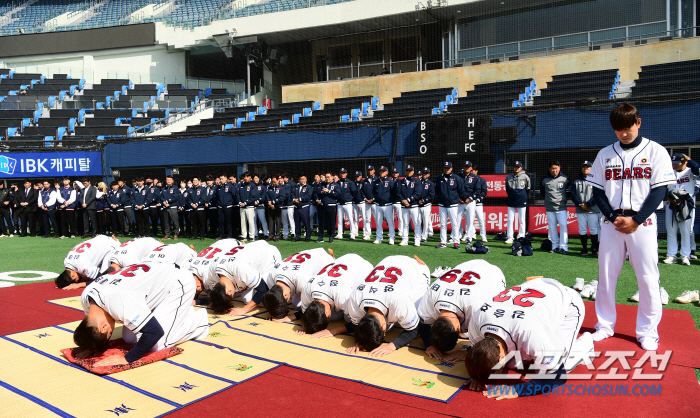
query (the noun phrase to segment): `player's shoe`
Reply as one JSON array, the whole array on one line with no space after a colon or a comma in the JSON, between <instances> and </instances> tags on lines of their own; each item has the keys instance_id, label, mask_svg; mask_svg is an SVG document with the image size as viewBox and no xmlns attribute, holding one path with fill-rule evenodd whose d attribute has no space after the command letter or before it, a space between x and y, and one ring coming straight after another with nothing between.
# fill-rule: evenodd
<instances>
[{"instance_id":1,"label":"player's shoe","mask_svg":"<svg viewBox=\"0 0 700 418\"><path fill-rule=\"evenodd\" d=\"M557 253L561 250L558 248L552 248L550 251L550 253Z\"/></svg>"},{"instance_id":2,"label":"player's shoe","mask_svg":"<svg viewBox=\"0 0 700 418\"><path fill-rule=\"evenodd\" d=\"M635 302L639 302L639 289L634 295L629 298L629 300Z\"/></svg>"},{"instance_id":3,"label":"player's shoe","mask_svg":"<svg viewBox=\"0 0 700 418\"><path fill-rule=\"evenodd\" d=\"M658 342L656 339L648 338L642 338L640 342L642 348L647 351L656 351L658 348Z\"/></svg>"},{"instance_id":4,"label":"player's shoe","mask_svg":"<svg viewBox=\"0 0 700 418\"><path fill-rule=\"evenodd\" d=\"M14 237L14 234L10 234L9 236L10 238Z\"/></svg>"},{"instance_id":5,"label":"player's shoe","mask_svg":"<svg viewBox=\"0 0 700 418\"><path fill-rule=\"evenodd\" d=\"M453 243L454 249L459 250L460 248L459 242L455 242L454 245Z\"/></svg>"},{"instance_id":6,"label":"player's shoe","mask_svg":"<svg viewBox=\"0 0 700 418\"><path fill-rule=\"evenodd\" d=\"M698 259L697 254L696 256L695 251L691 251L689 258L692 259Z\"/></svg>"},{"instance_id":7,"label":"player's shoe","mask_svg":"<svg viewBox=\"0 0 700 418\"><path fill-rule=\"evenodd\" d=\"M505 242L505 244L512 244L514 241L514 239L512 238L508 238Z\"/></svg>"},{"instance_id":8,"label":"player's shoe","mask_svg":"<svg viewBox=\"0 0 700 418\"><path fill-rule=\"evenodd\" d=\"M425 238L421 238L421 242L427 242L427 239Z\"/></svg>"},{"instance_id":9,"label":"player's shoe","mask_svg":"<svg viewBox=\"0 0 700 418\"><path fill-rule=\"evenodd\" d=\"M666 290L662 287L661 288L661 299L662 305L668 305L670 297Z\"/></svg>"},{"instance_id":10,"label":"player's shoe","mask_svg":"<svg viewBox=\"0 0 700 418\"><path fill-rule=\"evenodd\" d=\"M682 257L682 259L681 264L684 265L689 266L691 265L689 257Z\"/></svg>"},{"instance_id":11,"label":"player's shoe","mask_svg":"<svg viewBox=\"0 0 700 418\"><path fill-rule=\"evenodd\" d=\"M482 243L488 243L488 241L486 237L482 237Z\"/></svg>"},{"instance_id":12,"label":"player's shoe","mask_svg":"<svg viewBox=\"0 0 700 418\"><path fill-rule=\"evenodd\" d=\"M440 277L442 270L442 266L437 266L431 274L432 277L436 278Z\"/></svg>"},{"instance_id":13,"label":"player's shoe","mask_svg":"<svg viewBox=\"0 0 700 418\"><path fill-rule=\"evenodd\" d=\"M595 289L597 289L598 284L598 280L593 280L587 284L584 285L581 291L581 297L584 298L589 298Z\"/></svg>"},{"instance_id":14,"label":"player's shoe","mask_svg":"<svg viewBox=\"0 0 700 418\"><path fill-rule=\"evenodd\" d=\"M403 240L397 245L402 246L408 246L408 241L403 241Z\"/></svg>"},{"instance_id":15,"label":"player's shoe","mask_svg":"<svg viewBox=\"0 0 700 418\"><path fill-rule=\"evenodd\" d=\"M583 249L580 253L581 256L587 256L589 254L587 249Z\"/></svg>"},{"instance_id":16,"label":"player's shoe","mask_svg":"<svg viewBox=\"0 0 700 418\"><path fill-rule=\"evenodd\" d=\"M414 246L416 247L420 247L420 243L421 241L417 242L414 242Z\"/></svg>"},{"instance_id":17,"label":"player's shoe","mask_svg":"<svg viewBox=\"0 0 700 418\"><path fill-rule=\"evenodd\" d=\"M454 242L454 241L451 237L447 239L447 244L453 244Z\"/></svg>"},{"instance_id":18,"label":"player's shoe","mask_svg":"<svg viewBox=\"0 0 700 418\"><path fill-rule=\"evenodd\" d=\"M0 234L0 238L6 237L8 236L4 234Z\"/></svg>"},{"instance_id":19,"label":"player's shoe","mask_svg":"<svg viewBox=\"0 0 700 418\"><path fill-rule=\"evenodd\" d=\"M381 244L381 241L380 240L376 240L372 243L375 244Z\"/></svg>"},{"instance_id":20,"label":"player's shoe","mask_svg":"<svg viewBox=\"0 0 700 418\"><path fill-rule=\"evenodd\" d=\"M344 237L340 234L337 235L333 238L337 239L341 239Z\"/></svg>"},{"instance_id":21,"label":"player's shoe","mask_svg":"<svg viewBox=\"0 0 700 418\"><path fill-rule=\"evenodd\" d=\"M597 299L596 298L597 292L597 287L595 287L591 293L590 299L593 300Z\"/></svg>"},{"instance_id":22,"label":"player's shoe","mask_svg":"<svg viewBox=\"0 0 700 418\"><path fill-rule=\"evenodd\" d=\"M350 235L350 240L355 240L356 237L354 235Z\"/></svg>"},{"instance_id":23,"label":"player's shoe","mask_svg":"<svg viewBox=\"0 0 700 418\"><path fill-rule=\"evenodd\" d=\"M390 245L394 245L394 240L392 239L390 239L388 243Z\"/></svg>"},{"instance_id":24,"label":"player's shoe","mask_svg":"<svg viewBox=\"0 0 700 418\"><path fill-rule=\"evenodd\" d=\"M700 291L696 290L692 291L688 290L685 290L680 296L675 299L675 302L686 304L689 303L700 302Z\"/></svg>"},{"instance_id":25,"label":"player's shoe","mask_svg":"<svg viewBox=\"0 0 700 418\"><path fill-rule=\"evenodd\" d=\"M583 289L585 282L583 278L576 278L573 287L574 290L580 291Z\"/></svg>"},{"instance_id":26,"label":"player's shoe","mask_svg":"<svg viewBox=\"0 0 700 418\"><path fill-rule=\"evenodd\" d=\"M563 255L569 255L569 251L567 250L565 250L561 249L559 253Z\"/></svg>"},{"instance_id":27,"label":"player's shoe","mask_svg":"<svg viewBox=\"0 0 700 418\"><path fill-rule=\"evenodd\" d=\"M363 240L367 240L367 241L371 240L371 236L365 236L364 235Z\"/></svg>"},{"instance_id":28,"label":"player's shoe","mask_svg":"<svg viewBox=\"0 0 700 418\"><path fill-rule=\"evenodd\" d=\"M669 256L661 262L668 264L675 264L676 262L676 257L674 256Z\"/></svg>"},{"instance_id":29,"label":"player's shoe","mask_svg":"<svg viewBox=\"0 0 700 418\"><path fill-rule=\"evenodd\" d=\"M441 243L437 245L436 248L440 249L441 248L446 248L446 244L445 243Z\"/></svg>"}]
</instances>

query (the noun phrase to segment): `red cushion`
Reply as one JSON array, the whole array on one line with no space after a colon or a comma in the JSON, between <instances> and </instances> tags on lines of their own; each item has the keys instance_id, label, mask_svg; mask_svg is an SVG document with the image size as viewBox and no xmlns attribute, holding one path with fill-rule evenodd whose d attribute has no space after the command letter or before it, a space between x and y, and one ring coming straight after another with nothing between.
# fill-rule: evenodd
<instances>
[{"instance_id":1,"label":"red cushion","mask_svg":"<svg viewBox=\"0 0 700 418\"><path fill-rule=\"evenodd\" d=\"M134 346L134 344L126 344L122 338L109 342L104 350L93 355L85 359L76 359L73 355L79 351L78 347L64 349L60 351L68 361L96 374L103 375L111 374L126 370L133 369L151 363L176 355L184 351L182 348L172 347L154 352L150 352L139 360L125 365L117 365L94 367L95 363L105 358L115 355L126 355Z\"/></svg>"}]
</instances>

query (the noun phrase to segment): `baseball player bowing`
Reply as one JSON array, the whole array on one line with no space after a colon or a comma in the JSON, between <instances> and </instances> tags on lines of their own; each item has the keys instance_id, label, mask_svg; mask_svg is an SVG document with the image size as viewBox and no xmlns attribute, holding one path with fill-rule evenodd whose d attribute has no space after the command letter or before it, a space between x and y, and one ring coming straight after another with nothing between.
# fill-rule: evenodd
<instances>
[{"instance_id":1,"label":"baseball player bowing","mask_svg":"<svg viewBox=\"0 0 700 418\"><path fill-rule=\"evenodd\" d=\"M419 329L426 348L426 355L431 358L446 360L445 354L451 351L455 348L460 333L466 334L469 322L475 311L482 307L483 303L506 288L506 279L501 269L483 260L469 260L446 272L432 284L418 308L418 314L421 321Z\"/></svg>"},{"instance_id":2,"label":"baseball player bowing","mask_svg":"<svg viewBox=\"0 0 700 418\"><path fill-rule=\"evenodd\" d=\"M55 280L56 287L67 290L86 287L86 282L93 280L109 267L110 257L116 247L120 245L119 241L114 238L103 235L98 235L96 237L81 243L72 248L64 260L64 265L65 269Z\"/></svg>"},{"instance_id":3,"label":"baseball player bowing","mask_svg":"<svg viewBox=\"0 0 700 418\"><path fill-rule=\"evenodd\" d=\"M204 339L209 331L206 309L195 311L191 303L195 295L196 287L195 281L189 273L171 264L153 263L146 263L128 266L128 267L99 277L85 289L81 296L81 302L86 316L74 331L74 342L83 350L82 357L86 357L103 347L109 341L117 321L124 324L122 337L126 343L137 344L125 355L115 355L99 361L94 366L106 366L127 364L138 360L150 351L158 351L192 339Z\"/></svg>"},{"instance_id":4,"label":"baseball player bowing","mask_svg":"<svg viewBox=\"0 0 700 418\"><path fill-rule=\"evenodd\" d=\"M354 332L355 343L347 349L348 354L360 351L368 351L372 357L383 357L404 346L418 336L419 319L417 309L428 288L430 281L430 270L420 259L403 256L389 256L382 260L369 274L362 284L355 289L348 304L348 313L352 323L345 326L349 332ZM396 325L404 330L394 341L382 345L386 332Z\"/></svg>"},{"instance_id":5,"label":"baseball player bowing","mask_svg":"<svg viewBox=\"0 0 700 418\"><path fill-rule=\"evenodd\" d=\"M219 282L215 284L210 292L211 306L215 314L238 315L244 315L262 303L263 297L269 289L265 280L271 270L275 269L281 262L282 258L278 249L264 241L258 241L241 246L235 247L220 257L215 269ZM233 297L238 294L242 296L245 306L241 308L234 308Z\"/></svg>"},{"instance_id":6,"label":"baseball player bowing","mask_svg":"<svg viewBox=\"0 0 700 418\"><path fill-rule=\"evenodd\" d=\"M668 153L664 147L639 135L641 120L637 109L633 105L625 104L614 109L610 116L610 122L619 141L599 151L586 181L593 186L594 199L604 218L600 233L599 267L598 284L595 304L598 321L593 339L599 341L613 335L616 321L615 297L617 281L628 252L631 265L635 271L639 287L639 305L637 317L636 336L644 350L654 350L658 348L658 327L662 314L662 309L658 263L657 221L654 211L659 208L669 185L676 184L676 177Z\"/></svg>"},{"instance_id":7,"label":"baseball player bowing","mask_svg":"<svg viewBox=\"0 0 700 418\"><path fill-rule=\"evenodd\" d=\"M302 315L297 314L302 320L301 329L297 330L297 334L313 334L312 338L323 338L347 332L347 328L343 326L327 330L330 321L336 321L345 318L346 322L350 322L347 307L350 296L357 287L362 284L372 269L373 265L356 254L347 254L325 266L307 283L301 295L301 305Z\"/></svg>"},{"instance_id":8,"label":"baseball player bowing","mask_svg":"<svg viewBox=\"0 0 700 418\"><path fill-rule=\"evenodd\" d=\"M263 304L270 314L270 319L276 322L288 322L295 318L295 314L289 315L288 303L291 301L294 308L299 309L301 301L301 295L309 280L325 266L333 262L334 258L331 251L326 252L322 247L295 253L283 260L276 269L271 270L266 280L269 291L264 295Z\"/></svg>"},{"instance_id":9,"label":"baseball player bowing","mask_svg":"<svg viewBox=\"0 0 700 418\"><path fill-rule=\"evenodd\" d=\"M188 270L188 260L195 258L196 254L197 254L193 246L189 246L181 242L178 243L161 245L151 251L144 257L143 261L162 263L176 264L182 269Z\"/></svg>"},{"instance_id":10,"label":"baseball player bowing","mask_svg":"<svg viewBox=\"0 0 700 418\"><path fill-rule=\"evenodd\" d=\"M197 282L197 293L203 290L210 291L219 280L216 270L216 266L220 257L232 251L237 247L241 247L245 243L232 238L217 241L198 254L187 262L187 267Z\"/></svg>"},{"instance_id":11,"label":"baseball player bowing","mask_svg":"<svg viewBox=\"0 0 700 418\"><path fill-rule=\"evenodd\" d=\"M117 247L109 258L110 267L104 272L107 273L121 269L124 267L144 261L144 257L152 250L162 245L161 242L153 238L146 237L127 240Z\"/></svg>"},{"instance_id":12,"label":"baseball player bowing","mask_svg":"<svg viewBox=\"0 0 700 418\"><path fill-rule=\"evenodd\" d=\"M521 367L520 360L535 362L529 368L529 373L542 373L555 374L557 378L545 378L523 383L519 391L507 386L500 387L493 393L483 392L487 396L499 399L538 394L538 388L559 386L566 381L565 373L573 368L593 350L593 341L589 332L577 338L585 313L585 307L579 294L573 289L564 286L554 279L538 278L503 291L487 300L480 308L475 309L470 321L468 331L469 339L473 345L469 351L461 351L471 378L469 385L472 390L481 390L492 374L500 374L504 367L510 368ZM520 358L508 354L518 352Z\"/></svg>"}]
</instances>

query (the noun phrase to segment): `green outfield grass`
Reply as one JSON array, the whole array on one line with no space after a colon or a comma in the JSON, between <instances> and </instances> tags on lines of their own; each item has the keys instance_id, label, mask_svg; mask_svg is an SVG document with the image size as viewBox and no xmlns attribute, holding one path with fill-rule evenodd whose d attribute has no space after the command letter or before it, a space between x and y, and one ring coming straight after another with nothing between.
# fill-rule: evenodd
<instances>
[{"instance_id":1,"label":"green outfield grass","mask_svg":"<svg viewBox=\"0 0 700 418\"><path fill-rule=\"evenodd\" d=\"M333 250L336 257L349 253L355 253L375 264L388 255L401 254L410 256L417 255L433 270L437 266L454 266L470 259L482 258L501 268L506 277L508 287L522 283L528 276L542 276L556 279L565 285L572 286L576 277L584 278L586 282L596 278L598 269L597 258L578 256L581 248L577 238L571 239L569 256L539 251L541 239L537 238L533 244L536 253L530 257L517 257L510 255L510 246L494 239L488 242L490 254L477 256L465 254L463 242L459 251L452 248L436 249L437 237L433 238L419 248L413 247L388 246L386 238L382 245L373 245L371 241L345 239L323 244L283 241L275 243L284 257L301 250L322 246ZM62 269L62 262L68 251L82 240L78 239L45 239L28 237L0 238L0 273L5 272L34 270L59 273ZM672 301L685 290L695 290L700 288L700 261L691 259L692 266L659 264L662 286L668 291L671 301L665 308L688 310L700 330L700 307L696 304L680 304ZM616 301L620 304L636 305L627 299L637 291L636 279L630 263L625 262L618 284ZM200 252L215 240L180 240L193 246ZM665 255L666 241L659 241L660 257ZM37 281L15 281L16 286ZM24 273L14 276L28 278L32 275Z\"/></svg>"}]
</instances>

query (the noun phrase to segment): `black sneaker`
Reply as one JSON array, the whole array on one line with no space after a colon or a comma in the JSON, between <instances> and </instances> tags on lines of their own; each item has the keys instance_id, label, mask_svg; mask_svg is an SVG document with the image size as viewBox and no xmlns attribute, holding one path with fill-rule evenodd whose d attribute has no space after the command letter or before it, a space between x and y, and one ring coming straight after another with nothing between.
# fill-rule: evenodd
<instances>
[{"instance_id":1,"label":"black sneaker","mask_svg":"<svg viewBox=\"0 0 700 418\"><path fill-rule=\"evenodd\" d=\"M324 242L323 238L320 238L315 241L316 243L320 243Z\"/></svg>"}]
</instances>

